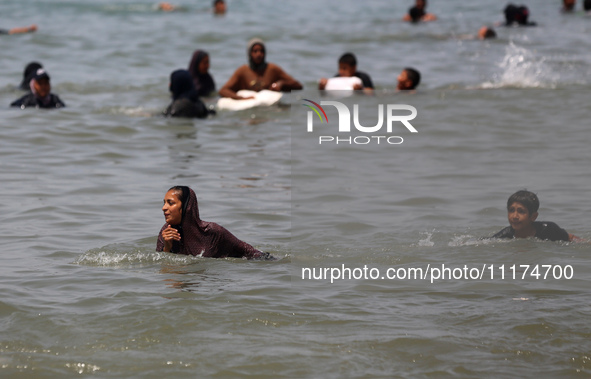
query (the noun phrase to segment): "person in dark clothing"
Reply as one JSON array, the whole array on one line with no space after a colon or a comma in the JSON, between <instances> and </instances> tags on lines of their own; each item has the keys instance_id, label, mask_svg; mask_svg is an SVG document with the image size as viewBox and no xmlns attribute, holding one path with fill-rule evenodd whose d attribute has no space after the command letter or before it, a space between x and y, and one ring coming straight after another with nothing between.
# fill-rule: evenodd
<instances>
[{"instance_id":1,"label":"person in dark clothing","mask_svg":"<svg viewBox=\"0 0 591 379\"><path fill-rule=\"evenodd\" d=\"M362 86L355 86L353 90L363 90L367 93L372 93L374 89L373 83L369 75L363 72L357 70L357 61L355 55L349 52L341 56L338 62L338 74L334 77L356 77L360 78L362 82ZM326 78L320 78L319 83L318 90L325 90L328 81Z\"/></svg>"},{"instance_id":2,"label":"person in dark clothing","mask_svg":"<svg viewBox=\"0 0 591 379\"><path fill-rule=\"evenodd\" d=\"M195 89L199 97L205 97L211 95L211 93L215 91L215 83L208 71L210 66L210 59L207 52L200 50L196 50L193 55L188 70L192 76Z\"/></svg>"},{"instance_id":3,"label":"person in dark clothing","mask_svg":"<svg viewBox=\"0 0 591 379\"><path fill-rule=\"evenodd\" d=\"M165 195L162 210L166 221L159 233L157 242L156 251L161 251L202 257L221 258L230 257L252 259L274 259L269 253L263 252L240 240L223 227L213 222L207 222L200 219L197 197L195 193L191 188L184 186L173 186Z\"/></svg>"},{"instance_id":4,"label":"person in dark clothing","mask_svg":"<svg viewBox=\"0 0 591 379\"><path fill-rule=\"evenodd\" d=\"M427 0L416 0L415 5L409 9L408 13L403 17L403 21L408 21L413 23L417 23L421 21L427 22L430 21L434 21L438 19L435 15L426 12Z\"/></svg>"},{"instance_id":5,"label":"person in dark clothing","mask_svg":"<svg viewBox=\"0 0 591 379\"><path fill-rule=\"evenodd\" d=\"M45 70L41 68L36 71L29 83L31 93L25 95L12 103L11 104L12 107L19 107L23 109L28 107L45 108L61 108L66 106L61 99L55 94L51 93L50 77Z\"/></svg>"},{"instance_id":6,"label":"person in dark clothing","mask_svg":"<svg viewBox=\"0 0 591 379\"><path fill-rule=\"evenodd\" d=\"M43 68L42 64L38 62L33 61L33 62L28 63L25 68L23 74L23 78L19 87L21 89L26 91L30 91L30 82L37 70Z\"/></svg>"},{"instance_id":7,"label":"person in dark clothing","mask_svg":"<svg viewBox=\"0 0 591 379\"><path fill-rule=\"evenodd\" d=\"M172 102L163 113L166 116L174 117L197 118L205 118L210 113L203 102L199 99L193 83L193 79L189 71L180 69L171 73L169 89L172 95Z\"/></svg>"},{"instance_id":8,"label":"person in dark clothing","mask_svg":"<svg viewBox=\"0 0 591 379\"><path fill-rule=\"evenodd\" d=\"M524 5L516 6L513 4L508 4L504 10L505 18L505 26L511 26L515 25L522 26L535 26L538 25L534 22L528 22L529 13L529 9Z\"/></svg>"},{"instance_id":9,"label":"person in dark clothing","mask_svg":"<svg viewBox=\"0 0 591 379\"><path fill-rule=\"evenodd\" d=\"M539 201L537 195L529 191L524 190L520 190L509 197L507 202L508 220L510 225L489 238L499 238L503 239L535 237L542 240L559 241L568 241L579 240L581 239L569 233L553 222L535 221L538 217Z\"/></svg>"}]
</instances>

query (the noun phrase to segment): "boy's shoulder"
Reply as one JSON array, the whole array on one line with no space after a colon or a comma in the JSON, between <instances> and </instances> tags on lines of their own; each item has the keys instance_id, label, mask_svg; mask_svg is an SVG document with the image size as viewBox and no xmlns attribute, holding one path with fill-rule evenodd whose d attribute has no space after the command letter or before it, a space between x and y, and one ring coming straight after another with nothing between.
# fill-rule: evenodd
<instances>
[{"instance_id":1,"label":"boy's shoulder","mask_svg":"<svg viewBox=\"0 0 591 379\"><path fill-rule=\"evenodd\" d=\"M536 231L535 237L543 240L558 241L569 241L569 236L568 232L564 229L560 228L557 224L553 222L543 221L535 221L533 224Z\"/></svg>"}]
</instances>

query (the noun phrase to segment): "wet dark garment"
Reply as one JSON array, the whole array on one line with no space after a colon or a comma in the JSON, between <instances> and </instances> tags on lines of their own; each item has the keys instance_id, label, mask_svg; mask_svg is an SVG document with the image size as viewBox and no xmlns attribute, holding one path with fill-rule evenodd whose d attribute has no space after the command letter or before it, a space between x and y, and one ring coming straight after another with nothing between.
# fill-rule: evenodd
<instances>
[{"instance_id":1,"label":"wet dark garment","mask_svg":"<svg viewBox=\"0 0 591 379\"><path fill-rule=\"evenodd\" d=\"M173 117L196 118L204 118L208 116L209 112L208 110L202 101L197 98L195 102L188 98L180 98L172 102L163 113L166 116Z\"/></svg>"},{"instance_id":2,"label":"wet dark garment","mask_svg":"<svg viewBox=\"0 0 591 379\"><path fill-rule=\"evenodd\" d=\"M181 225L175 226L181 235L181 241L173 244L172 253L205 257L220 258L229 257L255 259L274 259L267 253L265 253L240 240L222 226L212 222L207 222L200 219L197 199L193 190L189 189L190 192L186 206L183 213ZM162 236L162 231L168 227L168 224L164 224L159 234L156 250L163 251L164 247L164 240Z\"/></svg>"},{"instance_id":3,"label":"wet dark garment","mask_svg":"<svg viewBox=\"0 0 591 379\"><path fill-rule=\"evenodd\" d=\"M49 100L46 102L41 101L39 98L32 93L28 93L30 94L25 95L12 103L11 104L12 107L16 107L25 108L29 107L44 108L61 108L66 106L62 101L57 95L53 94L49 94Z\"/></svg>"},{"instance_id":4,"label":"wet dark garment","mask_svg":"<svg viewBox=\"0 0 591 379\"><path fill-rule=\"evenodd\" d=\"M533 225L536 231L535 237L542 240L557 241L570 241L569 235L567 231L561 228L556 224L552 222L535 221ZM508 226L489 238L509 239L514 238L514 231L512 227Z\"/></svg>"},{"instance_id":5,"label":"wet dark garment","mask_svg":"<svg viewBox=\"0 0 591 379\"><path fill-rule=\"evenodd\" d=\"M0 34L9 34L9 31L4 29L0 29Z\"/></svg>"},{"instance_id":6,"label":"wet dark garment","mask_svg":"<svg viewBox=\"0 0 591 379\"><path fill-rule=\"evenodd\" d=\"M177 70L171 73L169 90L171 91L173 100L164 112L164 116L195 118L206 118L209 112L206 107L198 97L197 91L195 91L193 80L188 70Z\"/></svg>"}]
</instances>

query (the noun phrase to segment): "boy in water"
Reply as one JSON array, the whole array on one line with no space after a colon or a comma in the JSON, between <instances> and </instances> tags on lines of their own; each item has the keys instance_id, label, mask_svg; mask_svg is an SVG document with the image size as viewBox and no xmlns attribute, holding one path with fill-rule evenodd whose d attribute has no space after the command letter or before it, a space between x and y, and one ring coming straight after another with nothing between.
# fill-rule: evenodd
<instances>
[{"instance_id":1,"label":"boy in water","mask_svg":"<svg viewBox=\"0 0 591 379\"><path fill-rule=\"evenodd\" d=\"M428 13L426 11L427 0L416 0L415 5L409 9L408 13L403 17L403 21L408 21L413 23L417 23L421 21L427 22L430 21L434 21L438 19L434 14Z\"/></svg>"},{"instance_id":2,"label":"boy in water","mask_svg":"<svg viewBox=\"0 0 591 379\"><path fill-rule=\"evenodd\" d=\"M421 77L420 73L415 69L407 67L401 73L398 77L397 90L415 90L418 85L419 85Z\"/></svg>"},{"instance_id":3,"label":"boy in water","mask_svg":"<svg viewBox=\"0 0 591 379\"><path fill-rule=\"evenodd\" d=\"M539 201L537 195L527 190L520 190L509 197L507 202L508 220L511 225L503 229L490 238L524 238L535 237L543 240L558 241L567 241L580 240L579 238L569 233L553 222L535 221L538 217Z\"/></svg>"},{"instance_id":4,"label":"boy in water","mask_svg":"<svg viewBox=\"0 0 591 379\"><path fill-rule=\"evenodd\" d=\"M368 74L357 70L357 61L355 55L352 53L344 53L340 58L338 62L338 74L334 77L357 77L362 80L362 85L355 85L354 90L364 90L364 92L371 94L374 88L372 81ZM319 81L319 90L325 90L328 80L327 78L321 78Z\"/></svg>"}]
</instances>

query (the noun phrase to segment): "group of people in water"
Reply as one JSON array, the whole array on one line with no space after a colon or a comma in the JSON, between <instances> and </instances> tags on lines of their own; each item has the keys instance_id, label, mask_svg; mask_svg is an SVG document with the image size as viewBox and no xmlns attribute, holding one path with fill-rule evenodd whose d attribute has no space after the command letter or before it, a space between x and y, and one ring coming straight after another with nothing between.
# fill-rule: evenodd
<instances>
[{"instance_id":1,"label":"group of people in water","mask_svg":"<svg viewBox=\"0 0 591 379\"><path fill-rule=\"evenodd\" d=\"M162 210L166 221L158 235L156 250L166 252L213 258L231 257L251 259L275 259L270 254L259 250L240 240L217 223L201 221L195 192L187 186L174 186L165 193ZM204 118L213 113L200 99L215 94L216 84L209 72L210 62L209 53L197 49L193 54L187 69L179 69L171 72L169 88L173 100L163 113L167 116ZM248 63L239 67L218 92L219 96L239 100L250 99L237 94L241 90L245 89L257 92L263 90L287 92L302 89L302 84L277 65L266 61L266 46L262 40L255 38L248 43L247 50ZM524 190L509 196L507 207L509 226L489 238L522 238L535 237L543 240L558 241L576 241L580 239L551 222L537 222L539 201L534 193ZM60 108L66 105L57 95L51 93L50 77L39 62L31 62L26 66L20 88L28 92L12 103L14 107ZM357 69L357 58L349 52L342 55L338 61L338 71L335 77L356 77L361 81L352 88L368 94L374 93L374 85L369 75ZM510 4L505 9L506 26L532 26L536 24L528 20L529 12L527 7ZM397 78L397 90L415 90L420 83L421 75L418 70L407 66ZM416 4L409 11L403 20L415 23L438 20L436 16L426 12L426 0L416 0ZM492 28L484 27L479 32L479 38L492 38L497 35ZM225 1L216 0L213 7L221 13L225 12ZM572 11L576 0L564 0L564 12ZM318 82L318 90L325 91L329 79L321 78ZM175 10L167 3L162 3L158 6L163 10ZM591 9L591 0L585 0L585 10Z\"/></svg>"}]
</instances>

